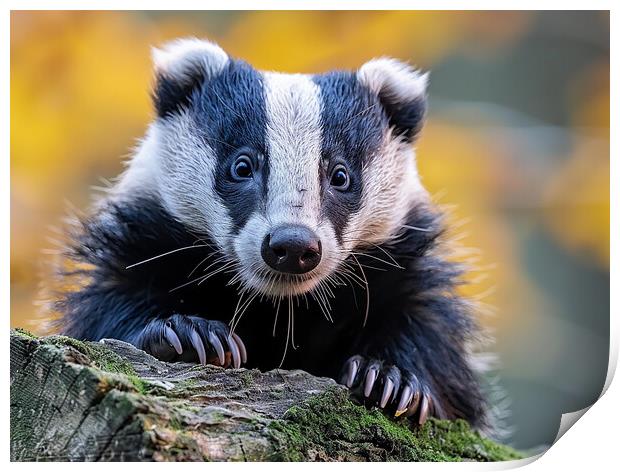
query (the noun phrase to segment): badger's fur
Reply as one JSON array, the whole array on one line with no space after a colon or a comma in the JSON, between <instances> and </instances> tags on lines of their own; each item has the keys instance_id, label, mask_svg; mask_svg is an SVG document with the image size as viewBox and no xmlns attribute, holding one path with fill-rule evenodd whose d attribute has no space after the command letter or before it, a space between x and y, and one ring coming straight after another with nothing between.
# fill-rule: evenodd
<instances>
[{"instance_id":1,"label":"badger's fur","mask_svg":"<svg viewBox=\"0 0 620 472\"><path fill-rule=\"evenodd\" d=\"M347 385L360 400L422 423L430 415L442 418L463 418L479 429L488 424L486 403L470 360L472 343L480 337L468 303L457 295L461 269L444 258L439 242L443 233L442 219L419 180L413 148L425 116L427 76L393 59L373 59L355 72L334 72L318 75L284 74L258 71L242 61L231 58L215 44L197 40L180 40L154 52L155 72L154 103L157 116L124 173L88 217L75 226L67 253L72 264L65 264L66 289L55 302L61 332L82 339L122 338L162 359L270 369L278 367L304 369L313 374L332 377ZM69 285L68 277L80 277L80 284Z\"/></svg>"}]
</instances>

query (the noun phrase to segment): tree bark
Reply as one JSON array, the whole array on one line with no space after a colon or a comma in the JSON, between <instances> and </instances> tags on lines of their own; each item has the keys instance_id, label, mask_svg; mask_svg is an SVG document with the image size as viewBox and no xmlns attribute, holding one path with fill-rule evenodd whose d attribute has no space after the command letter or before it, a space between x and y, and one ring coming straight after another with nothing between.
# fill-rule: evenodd
<instances>
[{"instance_id":1,"label":"tree bark","mask_svg":"<svg viewBox=\"0 0 620 472\"><path fill-rule=\"evenodd\" d=\"M167 363L159 361L129 344L115 340L104 340L98 343L84 342L61 336L38 338L22 330L11 331L11 459L15 461L52 460L70 461L171 460L206 461L279 461L283 460L352 461L450 461L461 460L492 461L518 459L522 456L512 449L481 437L462 421L453 422L429 420L423 428L412 427L407 420L394 421L376 409L370 410L350 402L347 390L330 379L314 377L305 372L276 370L264 373L257 370L231 369L182 363Z\"/></svg>"}]
</instances>

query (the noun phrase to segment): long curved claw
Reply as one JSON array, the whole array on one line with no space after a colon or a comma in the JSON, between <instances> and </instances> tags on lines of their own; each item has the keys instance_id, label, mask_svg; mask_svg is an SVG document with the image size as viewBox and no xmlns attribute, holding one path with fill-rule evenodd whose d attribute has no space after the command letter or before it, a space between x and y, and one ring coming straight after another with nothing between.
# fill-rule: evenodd
<instances>
[{"instance_id":1,"label":"long curved claw","mask_svg":"<svg viewBox=\"0 0 620 472\"><path fill-rule=\"evenodd\" d=\"M418 422L420 426L424 424L426 421L428 417L430 409L430 399L427 395L423 395L421 401L419 418Z\"/></svg>"},{"instance_id":2,"label":"long curved claw","mask_svg":"<svg viewBox=\"0 0 620 472\"><path fill-rule=\"evenodd\" d=\"M164 335L165 339L169 342L169 344L173 346L178 355L180 355L184 352L179 338L175 332L167 322L164 326Z\"/></svg>"},{"instance_id":3,"label":"long curved claw","mask_svg":"<svg viewBox=\"0 0 620 472\"><path fill-rule=\"evenodd\" d=\"M381 398L379 403L381 408L385 408L387 404L389 398L392 394L394 387L394 383L388 378L386 378L385 381L383 390Z\"/></svg>"},{"instance_id":4,"label":"long curved claw","mask_svg":"<svg viewBox=\"0 0 620 472\"><path fill-rule=\"evenodd\" d=\"M204 345L199 335L196 330L192 328L191 330L190 337L191 342L198 355L201 364L206 365L207 361Z\"/></svg>"},{"instance_id":5,"label":"long curved claw","mask_svg":"<svg viewBox=\"0 0 620 472\"><path fill-rule=\"evenodd\" d=\"M365 380L364 389L364 395L365 397L369 397L372 391L374 385L376 381L378 375L378 371L374 368L370 368L367 372Z\"/></svg>"},{"instance_id":6,"label":"long curved claw","mask_svg":"<svg viewBox=\"0 0 620 472\"><path fill-rule=\"evenodd\" d=\"M348 388L351 388L353 384L360 364L358 360L353 360L349 362L349 363L346 381L345 383Z\"/></svg>"},{"instance_id":7,"label":"long curved claw","mask_svg":"<svg viewBox=\"0 0 620 472\"><path fill-rule=\"evenodd\" d=\"M245 346L242 340L237 334L233 333L232 332L232 336L235 341L236 342L240 352L241 356L241 361L243 364L247 363L247 351Z\"/></svg>"},{"instance_id":8,"label":"long curved claw","mask_svg":"<svg viewBox=\"0 0 620 472\"><path fill-rule=\"evenodd\" d=\"M225 354L223 346L217 335L210 331L209 331L208 335L208 339L210 343L214 348L218 356L219 362L223 366L225 362Z\"/></svg>"},{"instance_id":9,"label":"long curved claw","mask_svg":"<svg viewBox=\"0 0 620 472\"><path fill-rule=\"evenodd\" d=\"M395 417L402 415L407 409L413 397L413 393L410 386L406 385L403 389L401 393L400 400L395 413Z\"/></svg>"},{"instance_id":10,"label":"long curved claw","mask_svg":"<svg viewBox=\"0 0 620 472\"><path fill-rule=\"evenodd\" d=\"M241 355L238 347L236 343L233 338L229 335L228 342L229 346L233 360L233 364L234 368L240 368L241 364Z\"/></svg>"},{"instance_id":11,"label":"long curved claw","mask_svg":"<svg viewBox=\"0 0 620 472\"><path fill-rule=\"evenodd\" d=\"M420 403L421 395L419 391L415 391L412 398L411 402L405 413L406 418L407 417L412 416L418 409L418 407Z\"/></svg>"}]
</instances>

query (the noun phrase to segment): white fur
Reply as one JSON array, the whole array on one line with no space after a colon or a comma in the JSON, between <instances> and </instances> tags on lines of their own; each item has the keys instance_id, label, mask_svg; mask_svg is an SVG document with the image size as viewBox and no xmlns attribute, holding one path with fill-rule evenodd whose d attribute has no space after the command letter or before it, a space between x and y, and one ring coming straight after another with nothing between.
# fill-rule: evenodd
<instances>
[{"instance_id":1,"label":"white fur","mask_svg":"<svg viewBox=\"0 0 620 472\"><path fill-rule=\"evenodd\" d=\"M367 62L359 69L357 75L360 82L364 84L376 93L385 94L395 101L410 101L417 98L423 97L426 92L428 77L428 73L421 73L407 64L390 58L378 58Z\"/></svg>"},{"instance_id":2,"label":"white fur","mask_svg":"<svg viewBox=\"0 0 620 472\"><path fill-rule=\"evenodd\" d=\"M415 154L411 145L403 142L397 138L387 135L378 153L363 170L364 187L359 210L352 214L345 229L343 238L345 250L350 251L357 247L368 247L388 241L398 235L405 221L407 214L416 202L429 201L430 197L420 181L416 165Z\"/></svg>"},{"instance_id":3,"label":"white fur","mask_svg":"<svg viewBox=\"0 0 620 472\"><path fill-rule=\"evenodd\" d=\"M213 43L195 38L186 38L173 41L168 43L162 48L152 48L152 56L156 73L164 75L171 78L174 78L182 82L190 77L190 73L194 67L198 64L202 66L208 76L213 76L220 72L225 67L229 60L228 56L220 47Z\"/></svg>"},{"instance_id":4,"label":"white fur","mask_svg":"<svg viewBox=\"0 0 620 472\"><path fill-rule=\"evenodd\" d=\"M267 122L266 139L270 171L268 187L267 214L272 224L289 223L303 221L310 226L317 226L320 209L320 193L319 170L322 146L321 117L321 102L319 89L308 76L273 73L266 73L265 78L265 93Z\"/></svg>"},{"instance_id":5,"label":"white fur","mask_svg":"<svg viewBox=\"0 0 620 472\"><path fill-rule=\"evenodd\" d=\"M214 151L199 138L199 131L194 128L193 121L183 112L163 122L157 121L151 124L145 138L116 185L109 193L112 201L143 195L156 197L170 214L195 232L203 234L207 232L224 253L231 256L231 242L230 238L232 223L225 206L215 189L215 172L217 157Z\"/></svg>"},{"instance_id":6,"label":"white fur","mask_svg":"<svg viewBox=\"0 0 620 472\"><path fill-rule=\"evenodd\" d=\"M246 284L271 295L290 295L308 292L333 271L341 261L333 227L329 221L320 219L321 203L320 172L322 143L320 90L308 76L297 74L264 73L267 124L266 137L270 168L267 200L263 214L253 214L235 240L235 250L240 260L244 260L242 276ZM264 237L275 228L285 224L304 224L314 231L322 241L322 259L317 267L304 276L288 277L285 282L267 284L265 278L258 273L268 274L272 272L261 259L260 248Z\"/></svg>"},{"instance_id":7,"label":"white fur","mask_svg":"<svg viewBox=\"0 0 620 472\"><path fill-rule=\"evenodd\" d=\"M215 188L215 173L218 155L200 137L200 130L195 129L194 121L183 112L158 127L158 160L157 185L165 208L188 227L199 233L207 232L224 253L231 255L231 244L232 222L227 210Z\"/></svg>"}]
</instances>

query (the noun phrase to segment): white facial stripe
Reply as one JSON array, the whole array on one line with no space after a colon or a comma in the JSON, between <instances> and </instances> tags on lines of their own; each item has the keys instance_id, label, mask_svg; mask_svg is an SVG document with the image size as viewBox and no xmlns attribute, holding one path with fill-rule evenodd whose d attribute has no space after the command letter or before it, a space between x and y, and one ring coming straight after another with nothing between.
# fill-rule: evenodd
<instances>
[{"instance_id":1,"label":"white facial stripe","mask_svg":"<svg viewBox=\"0 0 620 472\"><path fill-rule=\"evenodd\" d=\"M412 146L386 135L383 147L376 156L363 171L364 184L361 204L359 210L350 217L344 232L345 250L350 251L357 246L364 246L364 244L356 244L351 241L360 240L374 244L380 244L397 235L408 213L416 201L427 201L429 197L427 192L421 184L416 167L415 156Z\"/></svg>"},{"instance_id":2,"label":"white facial stripe","mask_svg":"<svg viewBox=\"0 0 620 472\"><path fill-rule=\"evenodd\" d=\"M321 101L319 89L308 76L264 73L266 112L266 141L269 163L268 193L264 212L254 213L233 242L238 259L244 262L239 269L243 285L271 296L301 295L312 290L335 270L344 257L337 244L334 229L328 220L320 221L321 204L319 168L322 154ZM276 274L262 260L260 249L263 238L276 227L286 223L303 224L315 231L322 244L322 258L318 266L307 274L283 277Z\"/></svg>"},{"instance_id":3,"label":"white facial stripe","mask_svg":"<svg viewBox=\"0 0 620 472\"><path fill-rule=\"evenodd\" d=\"M204 234L205 230L224 252L230 254L230 239L232 231L232 221L225 206L215 188L215 172L217 161L217 155L203 140L198 139L199 132L193 128L193 121L182 113L158 128L159 146L157 183L164 205L168 211L187 226L200 234Z\"/></svg>"},{"instance_id":4,"label":"white facial stripe","mask_svg":"<svg viewBox=\"0 0 620 472\"><path fill-rule=\"evenodd\" d=\"M321 101L319 88L308 76L273 73L264 73L267 124L266 129L266 141L269 157L269 175L267 205L267 216L273 226L283 223L301 222L316 230L320 211L320 193L319 170L322 146L321 117Z\"/></svg>"}]
</instances>

